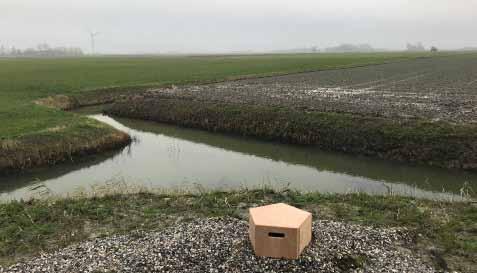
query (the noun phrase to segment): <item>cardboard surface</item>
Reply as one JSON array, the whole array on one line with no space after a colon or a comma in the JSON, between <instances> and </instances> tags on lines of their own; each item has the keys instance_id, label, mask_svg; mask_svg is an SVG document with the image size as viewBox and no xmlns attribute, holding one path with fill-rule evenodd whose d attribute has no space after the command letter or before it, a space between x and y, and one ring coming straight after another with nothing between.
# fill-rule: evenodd
<instances>
[{"instance_id":1,"label":"cardboard surface","mask_svg":"<svg viewBox=\"0 0 477 273\"><path fill-rule=\"evenodd\" d=\"M249 234L252 245L257 256L263 256L277 258L283 258L294 259L298 258L301 253L311 240L311 229L312 217L310 213L282 203L250 209L249 228Z\"/></svg>"}]
</instances>

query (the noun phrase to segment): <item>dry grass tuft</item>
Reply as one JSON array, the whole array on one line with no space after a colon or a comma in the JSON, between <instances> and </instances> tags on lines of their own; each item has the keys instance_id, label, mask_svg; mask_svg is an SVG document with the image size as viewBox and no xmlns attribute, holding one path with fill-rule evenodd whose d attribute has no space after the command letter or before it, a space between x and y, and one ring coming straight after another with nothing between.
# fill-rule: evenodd
<instances>
[{"instance_id":1,"label":"dry grass tuft","mask_svg":"<svg viewBox=\"0 0 477 273\"><path fill-rule=\"evenodd\" d=\"M36 100L35 103L38 105L65 110L70 110L75 108L78 106L78 102L75 98L63 95L58 95L56 96L51 96L49 97Z\"/></svg>"}]
</instances>

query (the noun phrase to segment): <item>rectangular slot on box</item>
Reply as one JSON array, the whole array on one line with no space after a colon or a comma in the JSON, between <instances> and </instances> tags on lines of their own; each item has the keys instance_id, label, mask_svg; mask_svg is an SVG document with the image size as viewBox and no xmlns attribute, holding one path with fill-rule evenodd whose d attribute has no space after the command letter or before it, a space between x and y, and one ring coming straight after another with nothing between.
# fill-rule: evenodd
<instances>
[{"instance_id":1,"label":"rectangular slot on box","mask_svg":"<svg viewBox=\"0 0 477 273\"><path fill-rule=\"evenodd\" d=\"M268 233L269 237L280 238L284 238L285 236L285 234L283 233L270 232Z\"/></svg>"}]
</instances>

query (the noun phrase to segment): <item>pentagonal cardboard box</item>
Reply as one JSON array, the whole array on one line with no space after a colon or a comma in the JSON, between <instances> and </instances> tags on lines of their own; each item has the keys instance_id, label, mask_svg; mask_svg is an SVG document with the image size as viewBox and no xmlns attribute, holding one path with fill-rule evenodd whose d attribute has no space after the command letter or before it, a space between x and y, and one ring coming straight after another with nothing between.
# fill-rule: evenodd
<instances>
[{"instance_id":1,"label":"pentagonal cardboard box","mask_svg":"<svg viewBox=\"0 0 477 273\"><path fill-rule=\"evenodd\" d=\"M296 208L283 203L279 203L250 209L249 228L249 236L256 255L261 256L276 258L297 259L302 252L311 240L312 234L311 226L312 224L312 217L311 213Z\"/></svg>"}]
</instances>

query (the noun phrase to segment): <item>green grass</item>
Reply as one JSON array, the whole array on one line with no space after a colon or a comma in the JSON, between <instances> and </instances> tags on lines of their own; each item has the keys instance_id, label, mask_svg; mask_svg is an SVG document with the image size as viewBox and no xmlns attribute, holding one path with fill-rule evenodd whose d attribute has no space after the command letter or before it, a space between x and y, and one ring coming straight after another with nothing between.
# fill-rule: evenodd
<instances>
[{"instance_id":1,"label":"green grass","mask_svg":"<svg viewBox=\"0 0 477 273\"><path fill-rule=\"evenodd\" d=\"M41 251L52 250L91 238L127 233L133 230L158 230L173 224L180 219L185 220L197 217L226 216L246 218L246 209L251 206L280 202L285 202L312 212L315 218L343 221L379 227L406 227L414 239L412 247L425 258L439 261L441 267L468 272L477 265L477 209L476 204L439 202L394 196L371 196L363 194L331 195L316 193L301 193L293 191L273 191L268 189L225 192L206 192L195 194L157 194L148 192L132 194L115 194L90 198L82 197L56 200L52 199L0 204L0 264L9 264L22 257L37 254Z\"/></svg>"},{"instance_id":2,"label":"green grass","mask_svg":"<svg viewBox=\"0 0 477 273\"><path fill-rule=\"evenodd\" d=\"M91 58L53 59L0 59L0 134L0 138L13 138L27 134L34 134L38 131L50 127L60 126L74 122L73 114L33 105L33 100L59 94L73 95L86 90L111 87L146 86L154 86L170 84L180 84L198 82L206 82L246 76L255 76L347 67L381 63L425 56L429 53L376 53L374 54L307 54L285 55L237 56L169 57L113 57Z\"/></svg>"},{"instance_id":3,"label":"green grass","mask_svg":"<svg viewBox=\"0 0 477 273\"><path fill-rule=\"evenodd\" d=\"M118 131L110 126L82 116L76 115L71 118L69 123L64 126L50 127L44 130L39 130L34 134L29 134L13 139L0 139L0 171L6 173L42 166L53 165L60 162L70 161L74 161L75 158L107 151L117 149L126 145L131 141L130 137L125 133Z\"/></svg>"}]
</instances>

